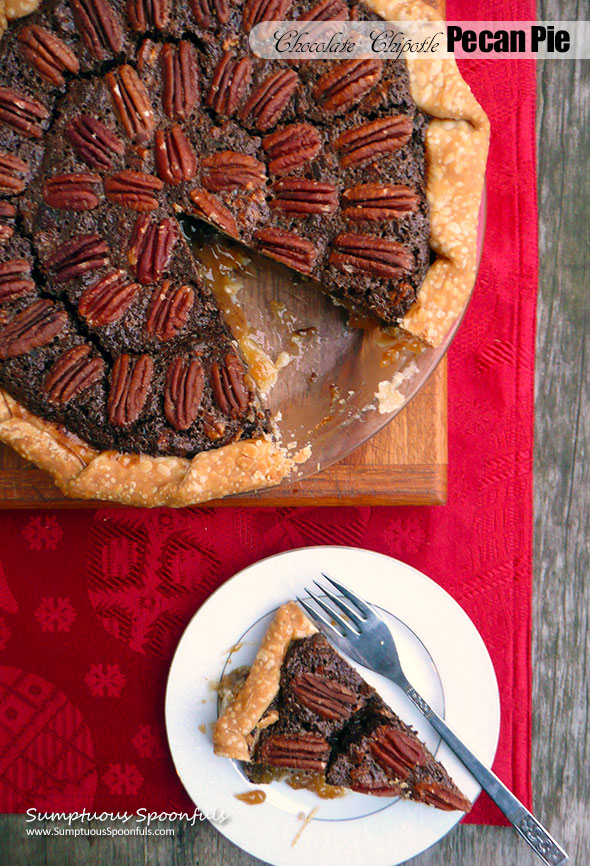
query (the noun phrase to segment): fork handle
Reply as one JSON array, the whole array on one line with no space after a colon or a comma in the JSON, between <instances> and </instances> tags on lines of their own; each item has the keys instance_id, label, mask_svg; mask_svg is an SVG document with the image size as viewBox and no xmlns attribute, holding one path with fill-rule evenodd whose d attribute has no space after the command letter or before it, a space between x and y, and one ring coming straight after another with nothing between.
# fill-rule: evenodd
<instances>
[{"instance_id":1,"label":"fork handle","mask_svg":"<svg viewBox=\"0 0 590 866\"><path fill-rule=\"evenodd\" d=\"M492 771L488 769L448 726L444 721L415 690L409 683L403 690L466 767L538 856L549 866L560 866L568 861L568 855L539 822L512 793Z\"/></svg>"}]
</instances>

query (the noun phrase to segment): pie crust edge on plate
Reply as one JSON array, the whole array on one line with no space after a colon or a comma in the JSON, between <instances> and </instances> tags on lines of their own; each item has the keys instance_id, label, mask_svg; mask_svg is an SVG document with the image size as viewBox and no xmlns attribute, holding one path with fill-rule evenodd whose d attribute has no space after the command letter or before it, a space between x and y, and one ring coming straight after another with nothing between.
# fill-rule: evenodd
<instances>
[{"instance_id":1,"label":"pie crust edge on plate","mask_svg":"<svg viewBox=\"0 0 590 866\"><path fill-rule=\"evenodd\" d=\"M440 344L465 305L475 279L479 214L489 142L489 122L453 60L406 58L413 100L418 107L431 116L425 139L427 163L426 192L431 211L430 245L436 256L420 288L418 300L399 323L403 330L434 346ZM215 450L201 452L191 459L170 456L162 457L95 450L57 424L40 419L0 388L0 440L50 474L63 493L71 498L105 500L140 506L184 506L276 485L294 468L294 462L281 447L264 438L239 441ZM423 0L364 0L365 4L385 20L397 21L440 18ZM35 0L0 0L0 38L9 20L28 14L41 5Z\"/></svg>"}]
</instances>

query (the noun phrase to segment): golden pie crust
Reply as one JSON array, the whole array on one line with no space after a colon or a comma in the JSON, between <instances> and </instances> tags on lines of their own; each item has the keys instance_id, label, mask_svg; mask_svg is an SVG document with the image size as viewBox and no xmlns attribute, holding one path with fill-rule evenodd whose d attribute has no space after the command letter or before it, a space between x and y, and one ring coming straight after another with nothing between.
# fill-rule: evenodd
<instances>
[{"instance_id":1,"label":"golden pie crust","mask_svg":"<svg viewBox=\"0 0 590 866\"><path fill-rule=\"evenodd\" d=\"M436 60L407 57L412 96L417 106L431 116L425 139L427 163L426 191L431 211L431 246L436 256L421 287L417 301L399 323L403 330L432 346L439 346L466 304L475 280L479 216L489 141L489 121L452 59ZM285 451L268 439L245 440L197 455L192 459L96 451L62 427L37 417L0 389L0 440L12 446L22 456L48 472L65 495L75 498L105 500L139 506L188 506L229 495L275 486L293 469L294 463ZM441 18L422 0L364 0L367 6L386 20L397 21ZM38 0L0 0L0 37L6 29L7 21L30 13L40 5Z\"/></svg>"},{"instance_id":2,"label":"golden pie crust","mask_svg":"<svg viewBox=\"0 0 590 866\"><path fill-rule=\"evenodd\" d=\"M267 709L279 691L280 673L286 653L291 641L309 636L317 630L295 602L289 602L279 608L267 631L244 683L233 700L216 722L213 733L214 750L217 755L228 758L246 761L250 759L253 742L252 731L257 728Z\"/></svg>"}]
</instances>

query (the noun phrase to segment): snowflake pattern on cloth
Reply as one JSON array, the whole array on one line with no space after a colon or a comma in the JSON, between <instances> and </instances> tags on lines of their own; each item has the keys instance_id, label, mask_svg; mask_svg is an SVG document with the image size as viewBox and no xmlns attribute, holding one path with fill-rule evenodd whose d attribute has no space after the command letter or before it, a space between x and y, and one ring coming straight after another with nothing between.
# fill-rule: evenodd
<instances>
[{"instance_id":1,"label":"snowflake pattern on cloth","mask_svg":"<svg viewBox=\"0 0 590 866\"><path fill-rule=\"evenodd\" d=\"M34 614L43 631L50 632L69 632L76 617L76 612L71 603L70 598L52 597L44 597L36 609Z\"/></svg>"},{"instance_id":2,"label":"snowflake pattern on cloth","mask_svg":"<svg viewBox=\"0 0 590 866\"><path fill-rule=\"evenodd\" d=\"M122 691L126 683L126 677L121 671L118 663L110 664L94 663L85 676L84 681L93 696L98 697L120 697Z\"/></svg>"},{"instance_id":3,"label":"snowflake pattern on cloth","mask_svg":"<svg viewBox=\"0 0 590 866\"><path fill-rule=\"evenodd\" d=\"M168 753L163 713L167 673L176 641L197 608L215 588L237 571L266 556L297 547L319 544L355 545L396 556L428 574L455 597L480 630L492 657L501 692L502 726L494 769L525 804L530 805L530 750L531 474L537 249L534 150L535 70L530 61L506 62L479 60L460 64L492 123L492 143L487 175L486 247L472 301L449 353L449 464L448 505L429 508L199 508L182 510L66 509L60 512L4 512L0 526L0 663L11 673L0 698L0 811L83 806L109 812L112 808L192 811ZM449 0L449 20L528 20L536 17L533 0ZM483 795L465 820L470 823L503 823L500 813ZM38 708L41 691L57 712L57 726ZM67 607L44 600L68 600L76 614L67 631ZM506 111L517 93L518 111ZM40 678L49 670L53 686Z\"/></svg>"}]
</instances>

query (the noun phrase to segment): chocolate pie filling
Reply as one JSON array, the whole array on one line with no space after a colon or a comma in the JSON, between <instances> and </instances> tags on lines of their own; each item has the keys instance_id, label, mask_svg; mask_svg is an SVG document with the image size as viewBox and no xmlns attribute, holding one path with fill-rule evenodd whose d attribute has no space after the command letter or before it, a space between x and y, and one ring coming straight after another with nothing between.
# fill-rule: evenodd
<instances>
[{"instance_id":1,"label":"chocolate pie filling","mask_svg":"<svg viewBox=\"0 0 590 866\"><path fill-rule=\"evenodd\" d=\"M171 0L50 0L32 15L12 24L0 41L0 386L36 415L64 426L97 449L188 457L242 438L258 438L269 432L269 422L228 328L187 244L178 216L189 214L311 278L349 309L392 326L411 307L431 262L429 213L426 201L424 138L428 117L413 104L404 61L283 62L259 60L248 51L247 31L265 17L377 19L360 3L326 0L319 2L196 0L171 4Z\"/></svg>"}]
</instances>

